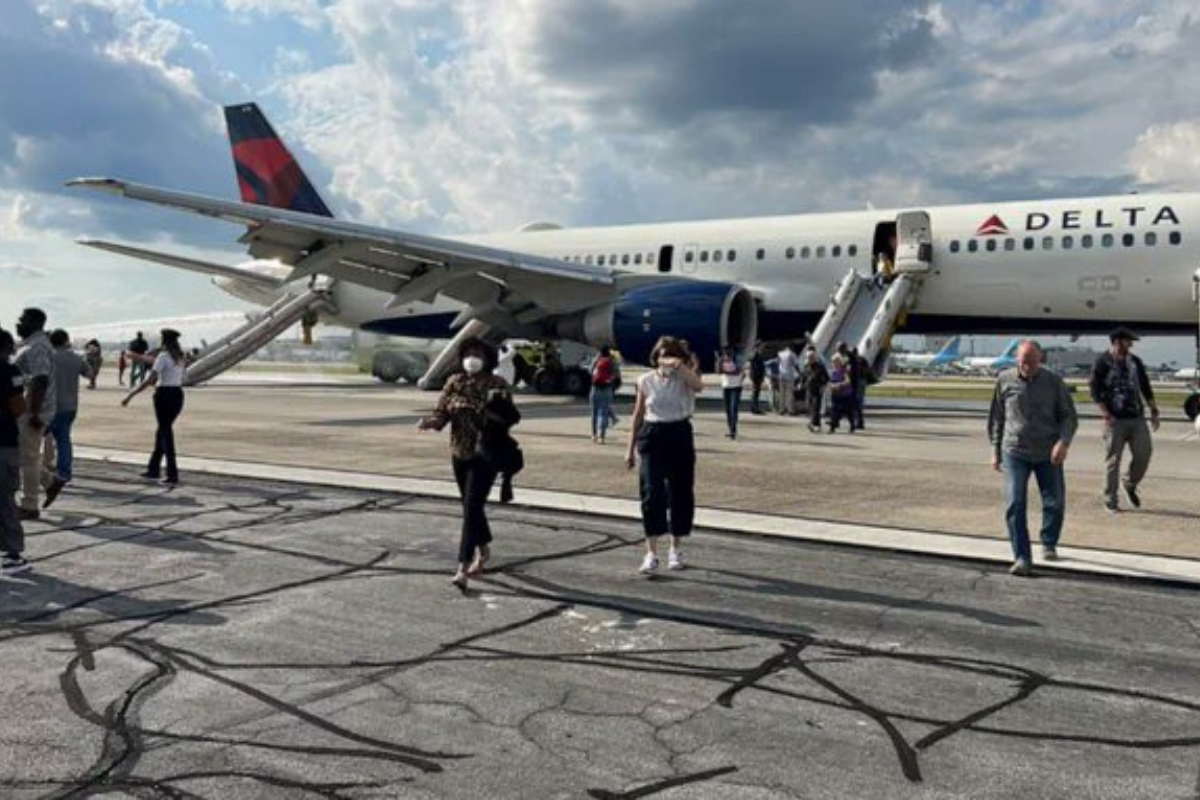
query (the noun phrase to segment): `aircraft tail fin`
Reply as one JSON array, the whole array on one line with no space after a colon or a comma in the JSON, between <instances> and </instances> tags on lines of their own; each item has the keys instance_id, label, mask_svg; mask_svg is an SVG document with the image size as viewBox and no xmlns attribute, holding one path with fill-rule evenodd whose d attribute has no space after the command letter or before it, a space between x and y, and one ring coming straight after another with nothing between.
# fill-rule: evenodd
<instances>
[{"instance_id":1,"label":"aircraft tail fin","mask_svg":"<svg viewBox=\"0 0 1200 800\"><path fill-rule=\"evenodd\" d=\"M297 162L256 104L249 103L224 107L225 115L241 197L244 202L328 217L333 215Z\"/></svg>"},{"instance_id":2,"label":"aircraft tail fin","mask_svg":"<svg viewBox=\"0 0 1200 800\"><path fill-rule=\"evenodd\" d=\"M1014 338L1007 345L1001 355L1002 358L1005 358L1014 356L1022 340L1019 338Z\"/></svg>"},{"instance_id":3,"label":"aircraft tail fin","mask_svg":"<svg viewBox=\"0 0 1200 800\"><path fill-rule=\"evenodd\" d=\"M954 336L947 342L937 355L940 360L952 360L957 359L960 355L960 348L961 336Z\"/></svg>"}]
</instances>

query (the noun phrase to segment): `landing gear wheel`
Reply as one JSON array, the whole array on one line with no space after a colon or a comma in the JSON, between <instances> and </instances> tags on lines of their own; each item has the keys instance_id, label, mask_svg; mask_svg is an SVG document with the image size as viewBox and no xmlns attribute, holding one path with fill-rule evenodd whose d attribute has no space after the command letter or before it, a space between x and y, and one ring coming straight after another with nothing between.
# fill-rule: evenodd
<instances>
[{"instance_id":1,"label":"landing gear wheel","mask_svg":"<svg viewBox=\"0 0 1200 800\"><path fill-rule=\"evenodd\" d=\"M555 394L558 390L559 377L558 372L544 368L541 368L535 373L532 385L538 394L549 395Z\"/></svg>"},{"instance_id":2,"label":"landing gear wheel","mask_svg":"<svg viewBox=\"0 0 1200 800\"><path fill-rule=\"evenodd\" d=\"M563 390L566 394L578 397L584 397L588 395L590 390L590 376L588 372L580 368L570 368L565 373L563 377Z\"/></svg>"},{"instance_id":3,"label":"landing gear wheel","mask_svg":"<svg viewBox=\"0 0 1200 800\"><path fill-rule=\"evenodd\" d=\"M381 381L387 383L395 383L399 381L402 376L402 365L399 359L388 353L381 353L375 356L373 367L373 374Z\"/></svg>"},{"instance_id":4,"label":"landing gear wheel","mask_svg":"<svg viewBox=\"0 0 1200 800\"><path fill-rule=\"evenodd\" d=\"M1200 393L1195 393L1185 399L1183 407L1185 414L1189 420L1195 420L1200 414Z\"/></svg>"}]
</instances>

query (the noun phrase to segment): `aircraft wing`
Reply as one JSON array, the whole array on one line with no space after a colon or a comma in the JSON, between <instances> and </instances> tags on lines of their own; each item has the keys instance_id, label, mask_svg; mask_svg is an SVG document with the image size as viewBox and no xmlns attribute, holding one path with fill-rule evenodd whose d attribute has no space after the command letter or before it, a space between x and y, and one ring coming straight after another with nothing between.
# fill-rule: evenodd
<instances>
[{"instance_id":1,"label":"aircraft wing","mask_svg":"<svg viewBox=\"0 0 1200 800\"><path fill-rule=\"evenodd\" d=\"M618 273L601 267L586 266L520 252L370 226L266 206L223 200L104 178L88 178L71 181L68 185L109 192L131 199L157 204L246 226L246 232L240 239L254 258L276 259L294 268L288 282L318 273L392 294L389 306L432 300L441 293L467 305L459 321L476 318L512 328L550 316L587 309L608 296Z\"/></svg>"},{"instance_id":2,"label":"aircraft wing","mask_svg":"<svg viewBox=\"0 0 1200 800\"><path fill-rule=\"evenodd\" d=\"M231 278L268 289L278 288L282 282L270 276L238 268L178 255L100 240L82 239L76 243L97 249L146 260L189 271L216 276Z\"/></svg>"}]
</instances>

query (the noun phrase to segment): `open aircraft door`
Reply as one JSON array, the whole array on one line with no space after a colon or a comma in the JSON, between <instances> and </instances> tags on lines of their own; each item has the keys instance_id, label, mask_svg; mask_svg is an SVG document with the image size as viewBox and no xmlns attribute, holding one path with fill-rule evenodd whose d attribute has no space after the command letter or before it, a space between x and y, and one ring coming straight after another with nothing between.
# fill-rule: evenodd
<instances>
[{"instance_id":1,"label":"open aircraft door","mask_svg":"<svg viewBox=\"0 0 1200 800\"><path fill-rule=\"evenodd\" d=\"M897 241L895 257L895 269L898 274L911 273L923 274L931 271L933 247L929 214L923 211L912 211L899 214L896 221Z\"/></svg>"}]
</instances>

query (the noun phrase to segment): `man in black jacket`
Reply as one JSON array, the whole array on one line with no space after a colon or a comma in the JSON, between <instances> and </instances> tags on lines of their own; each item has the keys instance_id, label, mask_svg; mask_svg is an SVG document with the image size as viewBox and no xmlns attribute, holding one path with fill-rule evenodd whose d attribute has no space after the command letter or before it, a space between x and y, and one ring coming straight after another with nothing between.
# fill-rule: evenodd
<instances>
[{"instance_id":1,"label":"man in black jacket","mask_svg":"<svg viewBox=\"0 0 1200 800\"><path fill-rule=\"evenodd\" d=\"M829 383L830 379L828 371L815 350L810 349L806 351L806 361L801 373L801 379L804 389L810 417L809 430L815 433L819 432L821 428L821 413L825 390Z\"/></svg>"},{"instance_id":2,"label":"man in black jacket","mask_svg":"<svg viewBox=\"0 0 1200 800\"><path fill-rule=\"evenodd\" d=\"M1141 359L1130 352L1132 345L1139 337L1124 327L1119 327L1110 334L1111 349L1097 359L1090 380L1091 397L1098 407L1103 419L1106 460L1105 508L1114 513L1119 510L1117 494L1121 457L1126 444L1131 448L1131 463L1121 482L1126 498L1135 509L1141 505L1138 487L1145 475L1152 455L1151 427L1157 432L1159 425L1159 412L1145 367ZM1145 405L1151 409L1150 427L1145 418Z\"/></svg>"}]
</instances>

